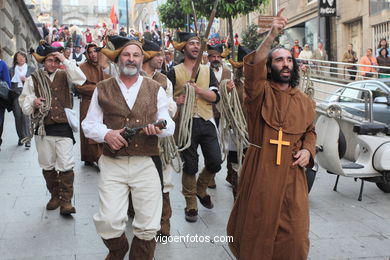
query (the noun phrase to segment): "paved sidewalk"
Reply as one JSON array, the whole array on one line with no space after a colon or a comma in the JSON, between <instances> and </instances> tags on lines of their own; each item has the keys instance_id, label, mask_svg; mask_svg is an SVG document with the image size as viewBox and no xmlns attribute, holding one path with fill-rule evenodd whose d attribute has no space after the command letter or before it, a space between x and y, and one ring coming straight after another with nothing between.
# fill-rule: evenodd
<instances>
[{"instance_id":1,"label":"paved sidewalk","mask_svg":"<svg viewBox=\"0 0 390 260\"><path fill-rule=\"evenodd\" d=\"M12 114L7 112L0 155L0 259L27 260L80 260L104 259L108 251L96 233L92 218L93 214L97 212L98 195L97 188L98 175L96 171L81 164L78 141L75 147L76 169L74 202L77 212L73 217L66 218L59 215L59 210L47 211L45 205L49 198L37 159L34 141L30 150L17 146L17 137ZM382 192L373 183L366 183L362 203L357 200L360 184L351 178L340 178L338 192L332 192L335 176L319 171L310 196L311 212L311 237L310 259L316 260L335 259L371 259L390 260L390 195ZM189 223L184 220L184 210L185 202L181 193L180 174L174 174L175 189L171 194L173 213L171 221L172 235L226 236L226 225L233 202L231 190L224 179L226 175L226 166L217 176L217 189L209 191L215 204L214 209L199 208L200 219L195 223ZM185 242L158 244L155 255L156 260L196 259L229 260L233 258L226 243L213 241L204 243ZM128 239L132 238L131 225L128 225Z\"/></svg>"}]
</instances>

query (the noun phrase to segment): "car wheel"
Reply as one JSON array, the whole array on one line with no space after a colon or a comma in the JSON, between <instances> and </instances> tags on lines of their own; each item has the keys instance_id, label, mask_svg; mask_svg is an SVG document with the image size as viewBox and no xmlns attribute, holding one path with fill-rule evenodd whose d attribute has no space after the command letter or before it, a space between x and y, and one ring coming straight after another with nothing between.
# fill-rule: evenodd
<instances>
[{"instance_id":1,"label":"car wheel","mask_svg":"<svg viewBox=\"0 0 390 260\"><path fill-rule=\"evenodd\" d=\"M385 193L390 193L390 184L386 183L376 183L377 187Z\"/></svg>"}]
</instances>

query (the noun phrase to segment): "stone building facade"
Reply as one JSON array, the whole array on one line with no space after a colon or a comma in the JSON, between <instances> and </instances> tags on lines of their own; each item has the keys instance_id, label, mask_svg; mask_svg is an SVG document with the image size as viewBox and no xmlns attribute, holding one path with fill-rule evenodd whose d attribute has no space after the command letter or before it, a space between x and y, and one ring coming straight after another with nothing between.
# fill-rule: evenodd
<instances>
[{"instance_id":1,"label":"stone building facade","mask_svg":"<svg viewBox=\"0 0 390 260\"><path fill-rule=\"evenodd\" d=\"M40 35L32 17L23 0L0 0L0 46L2 53L2 59L10 66L11 66L14 53L20 50L27 52L31 47L36 48L40 39Z\"/></svg>"}]
</instances>

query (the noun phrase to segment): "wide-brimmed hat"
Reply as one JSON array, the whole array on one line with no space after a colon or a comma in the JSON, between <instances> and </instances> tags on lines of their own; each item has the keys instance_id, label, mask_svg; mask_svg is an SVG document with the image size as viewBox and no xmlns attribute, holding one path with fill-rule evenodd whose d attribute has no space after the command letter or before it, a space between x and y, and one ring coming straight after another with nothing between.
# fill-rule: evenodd
<instances>
[{"instance_id":1,"label":"wide-brimmed hat","mask_svg":"<svg viewBox=\"0 0 390 260\"><path fill-rule=\"evenodd\" d=\"M151 41L144 39L144 43L142 47L143 47L144 53L144 62L146 62L154 57L158 55L162 55L163 53L159 45Z\"/></svg>"},{"instance_id":2,"label":"wide-brimmed hat","mask_svg":"<svg viewBox=\"0 0 390 260\"><path fill-rule=\"evenodd\" d=\"M44 43L42 46L44 47L43 54L44 52L44 56L42 56L35 52L31 47L30 52L34 58L35 58L38 63L43 63L45 59L53 53L56 52L63 52L64 48L62 47L54 47L48 44L49 43Z\"/></svg>"},{"instance_id":3,"label":"wide-brimmed hat","mask_svg":"<svg viewBox=\"0 0 390 260\"><path fill-rule=\"evenodd\" d=\"M214 54L219 55L223 58L226 58L230 53L230 49L227 48L226 47L224 51L223 44L221 44L209 45L208 43L207 48L207 52L209 56Z\"/></svg>"},{"instance_id":4,"label":"wide-brimmed hat","mask_svg":"<svg viewBox=\"0 0 390 260\"><path fill-rule=\"evenodd\" d=\"M243 46L240 45L238 46L237 61L232 60L234 59L229 59L229 61L234 68L239 68L243 67L243 60L245 56L252 52L253 51Z\"/></svg>"},{"instance_id":5,"label":"wide-brimmed hat","mask_svg":"<svg viewBox=\"0 0 390 260\"><path fill-rule=\"evenodd\" d=\"M116 61L117 58L125 47L129 45L135 45L139 47L143 54L143 50L142 46L143 44L138 38L134 37L124 37L117 35L113 35L111 36L107 36L105 41L106 45L104 48L99 49L99 51L103 53L106 56L112 61Z\"/></svg>"},{"instance_id":6,"label":"wide-brimmed hat","mask_svg":"<svg viewBox=\"0 0 390 260\"><path fill-rule=\"evenodd\" d=\"M189 32L178 32L178 34L179 42L173 41L172 43L175 49L179 51L183 51L184 47L186 46L187 42L193 39L196 39L200 41L200 37L195 33Z\"/></svg>"}]
</instances>

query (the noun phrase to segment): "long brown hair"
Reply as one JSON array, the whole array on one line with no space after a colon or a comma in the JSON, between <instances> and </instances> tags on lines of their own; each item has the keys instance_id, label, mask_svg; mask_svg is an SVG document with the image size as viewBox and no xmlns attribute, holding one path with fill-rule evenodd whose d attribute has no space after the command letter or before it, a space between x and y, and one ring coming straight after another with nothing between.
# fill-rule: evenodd
<instances>
[{"instance_id":1,"label":"long brown hair","mask_svg":"<svg viewBox=\"0 0 390 260\"><path fill-rule=\"evenodd\" d=\"M22 55L25 59L26 61L26 65L28 61L27 55L26 53L22 51L19 51L15 53L13 59L13 66L14 68L17 64L17 56L18 54Z\"/></svg>"}]
</instances>

